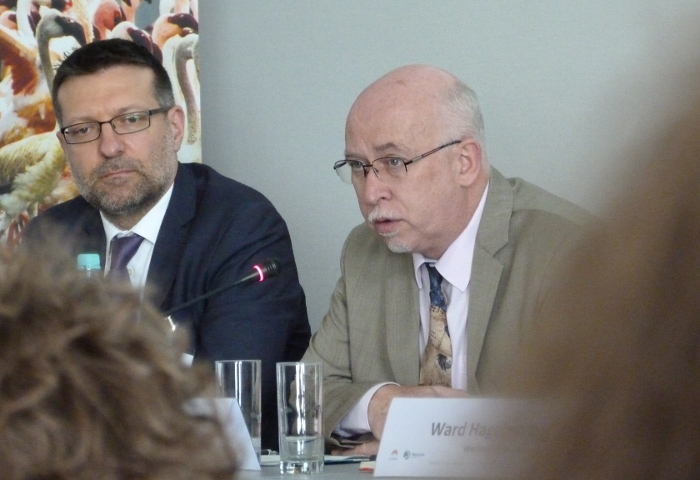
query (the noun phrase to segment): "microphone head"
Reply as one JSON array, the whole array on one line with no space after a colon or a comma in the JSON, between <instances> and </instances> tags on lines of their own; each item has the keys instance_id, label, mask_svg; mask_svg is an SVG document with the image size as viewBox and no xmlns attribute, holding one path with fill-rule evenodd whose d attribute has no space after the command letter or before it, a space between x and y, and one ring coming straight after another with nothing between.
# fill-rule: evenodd
<instances>
[{"instance_id":1,"label":"microphone head","mask_svg":"<svg viewBox=\"0 0 700 480\"><path fill-rule=\"evenodd\" d=\"M264 261L261 266L262 271L265 277L271 277L275 276L279 274L281 270L281 263L277 258L271 257Z\"/></svg>"}]
</instances>

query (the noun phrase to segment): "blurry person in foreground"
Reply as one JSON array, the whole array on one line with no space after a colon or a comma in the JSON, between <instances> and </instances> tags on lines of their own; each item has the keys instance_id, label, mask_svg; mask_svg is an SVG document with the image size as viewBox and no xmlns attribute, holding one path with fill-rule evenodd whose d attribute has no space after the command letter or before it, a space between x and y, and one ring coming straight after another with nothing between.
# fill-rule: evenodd
<instances>
[{"instance_id":1,"label":"blurry person in foreground","mask_svg":"<svg viewBox=\"0 0 700 480\"><path fill-rule=\"evenodd\" d=\"M534 449L518 478L557 479L700 479L700 95L664 129L659 130L634 152L635 168L627 174L628 186L606 212L604 227L589 236L563 276L542 318L543 327L533 331L524 356L517 359L511 386L516 395L538 398L552 398L562 401L552 427Z\"/></svg>"},{"instance_id":2,"label":"blurry person in foreground","mask_svg":"<svg viewBox=\"0 0 700 480\"><path fill-rule=\"evenodd\" d=\"M193 398L206 396L211 385L209 371L202 364L187 369L179 360L183 350L175 347L162 318L152 307L143 303L138 293L129 286L104 283L97 279L82 278L76 270L73 258L58 256L54 247L52 255L0 249L0 471L4 480L84 479L117 480L208 480L233 478L236 467L235 457L219 423L215 418L187 414L186 403Z\"/></svg>"}]
</instances>

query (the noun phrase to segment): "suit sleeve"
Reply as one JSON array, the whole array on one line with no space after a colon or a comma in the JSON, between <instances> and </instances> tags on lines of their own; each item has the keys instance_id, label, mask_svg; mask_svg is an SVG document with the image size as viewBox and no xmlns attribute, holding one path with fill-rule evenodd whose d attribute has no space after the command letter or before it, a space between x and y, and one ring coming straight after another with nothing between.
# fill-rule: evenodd
<instances>
[{"instance_id":1,"label":"suit sleeve","mask_svg":"<svg viewBox=\"0 0 700 480\"><path fill-rule=\"evenodd\" d=\"M209 291L236 281L250 271L253 266L273 257L278 259L282 265L280 275L263 281L231 288L209 298L203 305L197 328L197 355L212 359L253 358L263 352L270 362L299 360L306 348L310 334L304 294L299 282L290 239L285 223L272 206L262 202L253 203L230 219L227 225L221 226L221 234L217 245L201 245L205 249L211 249L210 261L206 269L209 281L203 291Z\"/></svg>"},{"instance_id":2,"label":"suit sleeve","mask_svg":"<svg viewBox=\"0 0 700 480\"><path fill-rule=\"evenodd\" d=\"M240 206L216 227L219 231L197 247L203 250L199 261L189 265L191 271L180 272L187 280L182 287L190 292L180 292L181 298L191 298L199 292L207 292L240 279L256 265L271 257L278 259L281 264L280 275L263 281L231 288L213 296L200 304L192 314L194 321L193 335L196 350L194 359L260 359L262 363L263 431L263 448L276 448L276 393L275 372L276 362L300 360L308 345L310 333L304 293L299 282L289 234L285 222L271 204L265 200L254 200Z\"/></svg>"},{"instance_id":3,"label":"suit sleeve","mask_svg":"<svg viewBox=\"0 0 700 480\"><path fill-rule=\"evenodd\" d=\"M331 434L340 421L357 403L366 392L375 385L375 382L353 382L351 359L346 282L346 270L345 265L347 261L349 238L343 248L341 259L341 276L331 297L330 307L319 329L312 338L308 349L303 357L303 361L324 363L324 433L327 443L338 445L338 440Z\"/></svg>"}]
</instances>

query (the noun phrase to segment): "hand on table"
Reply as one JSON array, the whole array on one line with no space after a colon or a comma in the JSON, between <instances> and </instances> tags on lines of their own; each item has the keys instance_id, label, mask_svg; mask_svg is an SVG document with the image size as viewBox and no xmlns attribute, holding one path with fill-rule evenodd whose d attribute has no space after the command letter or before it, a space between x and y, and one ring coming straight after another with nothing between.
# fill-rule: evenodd
<instances>
[{"instance_id":1,"label":"hand on table","mask_svg":"<svg viewBox=\"0 0 700 480\"><path fill-rule=\"evenodd\" d=\"M437 397L466 397L468 392L443 386L402 386L394 384L388 384L378 389L371 398L368 409L368 417L371 430L376 439L381 439L389 408L392 400L397 397L410 397L414 398Z\"/></svg>"}]
</instances>

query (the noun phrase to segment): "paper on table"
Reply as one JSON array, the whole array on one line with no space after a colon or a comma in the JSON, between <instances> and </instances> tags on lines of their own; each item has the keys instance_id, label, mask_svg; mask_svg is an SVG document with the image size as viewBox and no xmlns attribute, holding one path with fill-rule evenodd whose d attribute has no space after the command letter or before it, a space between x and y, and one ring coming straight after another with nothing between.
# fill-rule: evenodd
<instances>
[{"instance_id":1,"label":"paper on table","mask_svg":"<svg viewBox=\"0 0 700 480\"><path fill-rule=\"evenodd\" d=\"M324 464L329 465L333 464L352 463L359 463L363 461L368 461L370 457L364 456L350 456L328 455L324 455ZM278 466L280 461L280 455L261 455L261 466Z\"/></svg>"}]
</instances>

